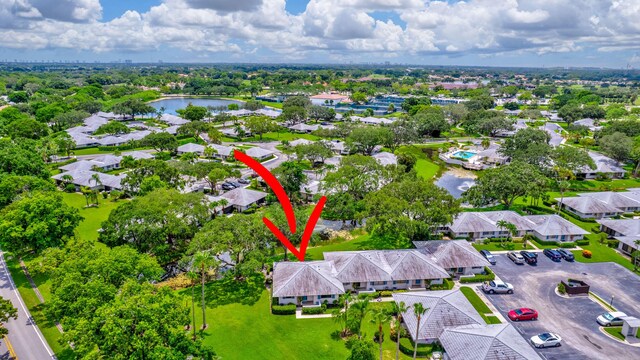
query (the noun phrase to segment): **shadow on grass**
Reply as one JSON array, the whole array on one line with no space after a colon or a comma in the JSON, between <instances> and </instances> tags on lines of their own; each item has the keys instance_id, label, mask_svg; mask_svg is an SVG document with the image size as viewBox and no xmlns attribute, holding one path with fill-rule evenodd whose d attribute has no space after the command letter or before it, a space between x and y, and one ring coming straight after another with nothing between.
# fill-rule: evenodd
<instances>
[{"instance_id":1,"label":"shadow on grass","mask_svg":"<svg viewBox=\"0 0 640 360\"><path fill-rule=\"evenodd\" d=\"M253 305L258 301L264 289L264 277L261 273L256 273L246 277L242 280L236 280L233 276L233 274L227 273L222 279L205 284L205 299L208 307L213 308L224 305L236 303L246 305ZM200 294L201 288L196 286L196 294Z\"/></svg>"}]
</instances>

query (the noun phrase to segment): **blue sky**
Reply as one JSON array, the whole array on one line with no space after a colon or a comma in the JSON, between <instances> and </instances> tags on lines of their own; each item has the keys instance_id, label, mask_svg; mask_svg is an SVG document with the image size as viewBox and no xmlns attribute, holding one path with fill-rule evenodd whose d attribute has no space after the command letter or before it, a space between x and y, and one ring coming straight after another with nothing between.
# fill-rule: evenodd
<instances>
[{"instance_id":1,"label":"blue sky","mask_svg":"<svg viewBox=\"0 0 640 360\"><path fill-rule=\"evenodd\" d=\"M212 62L381 63L386 61L402 64L505 66L640 67L640 2L636 0L583 0L579 2L568 0L469 0L465 1L391 0L218 0L20 0L0 0L0 60L47 60L114 61L128 59L138 62Z\"/></svg>"}]
</instances>

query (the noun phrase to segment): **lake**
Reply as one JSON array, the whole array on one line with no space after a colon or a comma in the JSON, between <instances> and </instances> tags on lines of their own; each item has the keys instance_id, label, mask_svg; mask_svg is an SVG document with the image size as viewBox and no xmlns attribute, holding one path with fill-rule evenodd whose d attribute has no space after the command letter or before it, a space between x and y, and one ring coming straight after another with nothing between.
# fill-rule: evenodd
<instances>
[{"instance_id":1,"label":"lake","mask_svg":"<svg viewBox=\"0 0 640 360\"><path fill-rule=\"evenodd\" d=\"M242 101L220 99L214 98L197 98L181 97L179 98L175 98L165 99L149 103L153 107L158 110L162 107L166 108L165 109L164 113L177 115L176 110L186 108L189 103L196 106L201 106L205 107L210 106L216 107L223 106L227 106L233 103L238 104L242 104Z\"/></svg>"},{"instance_id":2,"label":"lake","mask_svg":"<svg viewBox=\"0 0 640 360\"><path fill-rule=\"evenodd\" d=\"M447 191L457 199L461 197L463 192L470 188L471 186L475 185L475 180L476 176L472 173L468 171L456 169L447 171L437 180L435 184L439 187L446 189Z\"/></svg>"}]
</instances>

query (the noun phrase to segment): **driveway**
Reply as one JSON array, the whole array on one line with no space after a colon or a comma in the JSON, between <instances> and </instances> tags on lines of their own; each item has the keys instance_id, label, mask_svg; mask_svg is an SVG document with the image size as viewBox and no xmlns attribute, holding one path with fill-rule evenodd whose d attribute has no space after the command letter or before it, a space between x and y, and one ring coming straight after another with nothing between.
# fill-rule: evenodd
<instances>
[{"instance_id":1,"label":"driveway","mask_svg":"<svg viewBox=\"0 0 640 360\"><path fill-rule=\"evenodd\" d=\"M563 345L558 348L542 349L538 351L547 360L591 359L640 359L640 348L619 343L602 334L596 321L596 317L605 311L600 305L585 297L566 299L555 294L555 287L562 279L575 278L586 281L591 287L591 291L608 301L615 295L613 305L629 315L640 316L640 278L617 264L611 263L600 263L588 264L576 262L572 263L564 261L557 263L552 261L540 252L537 266L523 265L516 265L504 255L497 255L497 264L492 268L499 278L514 285L515 293L511 295L487 295L487 297L505 318L510 309L522 307L530 307L540 312L538 321L512 323L528 340L531 336L547 331L558 333L563 339Z\"/></svg>"}]
</instances>

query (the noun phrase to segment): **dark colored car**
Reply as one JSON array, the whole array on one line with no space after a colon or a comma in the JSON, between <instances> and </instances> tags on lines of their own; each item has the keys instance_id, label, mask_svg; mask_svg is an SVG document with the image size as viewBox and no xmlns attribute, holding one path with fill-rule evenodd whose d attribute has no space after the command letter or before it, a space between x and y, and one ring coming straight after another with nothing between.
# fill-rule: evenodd
<instances>
[{"instance_id":1,"label":"dark colored car","mask_svg":"<svg viewBox=\"0 0 640 360\"><path fill-rule=\"evenodd\" d=\"M531 265L536 265L537 263L537 254L529 251L524 250L523 249L520 253L524 259L526 263L530 264Z\"/></svg>"},{"instance_id":2,"label":"dark colored car","mask_svg":"<svg viewBox=\"0 0 640 360\"><path fill-rule=\"evenodd\" d=\"M237 180L238 183L243 184L249 184L250 182L249 180L242 178L241 178Z\"/></svg>"},{"instance_id":3,"label":"dark colored car","mask_svg":"<svg viewBox=\"0 0 640 360\"><path fill-rule=\"evenodd\" d=\"M553 261L559 262L562 258L562 255L557 251L553 249L545 249L543 252L544 255L548 257Z\"/></svg>"},{"instance_id":4,"label":"dark colored car","mask_svg":"<svg viewBox=\"0 0 640 360\"><path fill-rule=\"evenodd\" d=\"M490 264L494 265L496 264L496 260L494 256L487 250L481 250L480 252L487 260Z\"/></svg>"},{"instance_id":5,"label":"dark colored car","mask_svg":"<svg viewBox=\"0 0 640 360\"><path fill-rule=\"evenodd\" d=\"M563 260L564 259L567 261L574 261L574 255L569 251L565 249L560 248L555 250L562 256Z\"/></svg>"},{"instance_id":6,"label":"dark colored car","mask_svg":"<svg viewBox=\"0 0 640 360\"><path fill-rule=\"evenodd\" d=\"M237 187L233 184L228 182L226 182L221 185L221 186L223 190L232 190L236 188Z\"/></svg>"},{"instance_id":7,"label":"dark colored car","mask_svg":"<svg viewBox=\"0 0 640 360\"><path fill-rule=\"evenodd\" d=\"M535 310L528 308L518 308L520 309L516 309L509 311L508 316L512 321L533 320L537 320L538 316L538 312Z\"/></svg>"}]
</instances>

